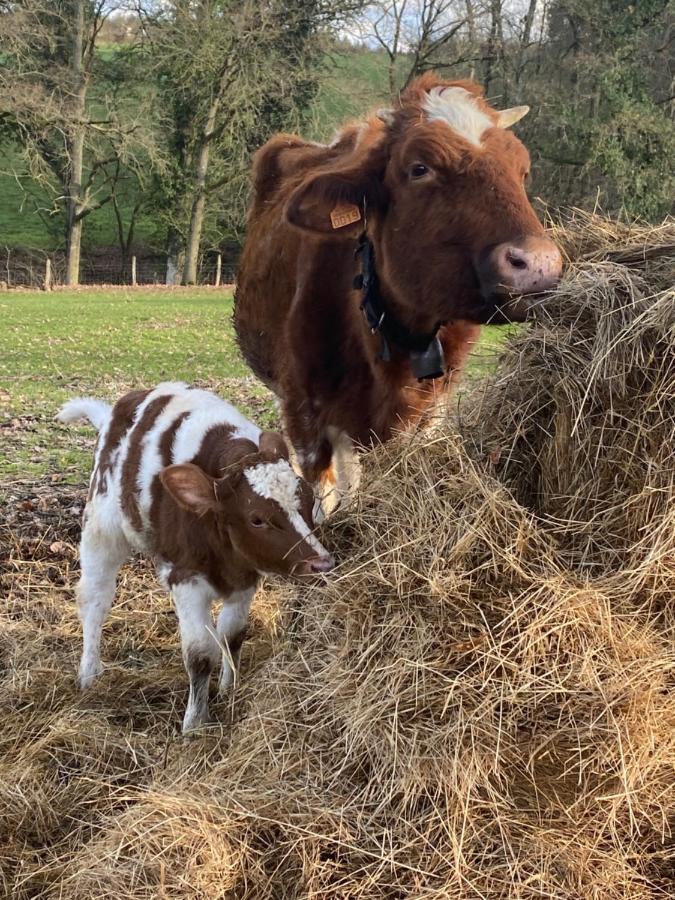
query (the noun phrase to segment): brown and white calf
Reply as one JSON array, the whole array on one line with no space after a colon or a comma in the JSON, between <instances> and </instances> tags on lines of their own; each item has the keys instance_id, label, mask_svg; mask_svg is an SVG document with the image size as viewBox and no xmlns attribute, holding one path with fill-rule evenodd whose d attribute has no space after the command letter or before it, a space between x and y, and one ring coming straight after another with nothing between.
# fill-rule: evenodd
<instances>
[{"instance_id":1,"label":"brown and white calf","mask_svg":"<svg viewBox=\"0 0 675 900\"><path fill-rule=\"evenodd\" d=\"M153 556L160 582L172 594L179 622L184 662L191 686L182 731L195 728L207 721L210 673L222 658L219 688L223 692L233 682L251 603L261 572L303 576L331 570L334 561L312 532L312 488L290 468L285 440L277 433L263 432L215 394L178 383L164 383L151 390L131 391L112 406L93 398L75 399L65 404L57 418L66 423L86 418L100 431L84 518L80 550L81 576L77 589L78 611L83 630L83 651L79 671L80 687L85 690L101 671L100 644L102 627L114 599L118 570L135 550ZM224 604L214 627L211 605L220 597Z\"/></svg>"}]
</instances>

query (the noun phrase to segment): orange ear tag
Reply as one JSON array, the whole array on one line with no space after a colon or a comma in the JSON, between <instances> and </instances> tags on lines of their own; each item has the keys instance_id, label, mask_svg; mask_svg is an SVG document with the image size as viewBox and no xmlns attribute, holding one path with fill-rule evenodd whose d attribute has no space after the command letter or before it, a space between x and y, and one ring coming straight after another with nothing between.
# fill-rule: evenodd
<instances>
[{"instance_id":1,"label":"orange ear tag","mask_svg":"<svg viewBox=\"0 0 675 900\"><path fill-rule=\"evenodd\" d=\"M331 212L330 218L333 229L338 229L358 221L361 219L361 211L357 205L348 203L338 203Z\"/></svg>"}]
</instances>

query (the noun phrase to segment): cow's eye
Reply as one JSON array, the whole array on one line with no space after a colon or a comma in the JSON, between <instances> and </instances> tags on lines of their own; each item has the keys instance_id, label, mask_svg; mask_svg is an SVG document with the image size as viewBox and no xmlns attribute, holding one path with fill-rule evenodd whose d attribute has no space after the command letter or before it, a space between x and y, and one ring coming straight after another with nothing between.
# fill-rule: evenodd
<instances>
[{"instance_id":1,"label":"cow's eye","mask_svg":"<svg viewBox=\"0 0 675 900\"><path fill-rule=\"evenodd\" d=\"M268 527L268 522L259 516L255 514L251 515L249 520L251 525L255 528L264 528Z\"/></svg>"},{"instance_id":2,"label":"cow's eye","mask_svg":"<svg viewBox=\"0 0 675 900\"><path fill-rule=\"evenodd\" d=\"M419 163L415 163L410 168L410 176L413 180L421 178L426 175L430 171L426 165Z\"/></svg>"}]
</instances>

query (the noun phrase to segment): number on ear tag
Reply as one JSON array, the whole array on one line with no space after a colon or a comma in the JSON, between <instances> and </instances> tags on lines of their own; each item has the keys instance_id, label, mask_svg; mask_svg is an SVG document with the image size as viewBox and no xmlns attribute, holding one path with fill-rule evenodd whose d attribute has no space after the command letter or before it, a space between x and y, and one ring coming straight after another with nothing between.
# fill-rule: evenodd
<instances>
[{"instance_id":1,"label":"number on ear tag","mask_svg":"<svg viewBox=\"0 0 675 900\"><path fill-rule=\"evenodd\" d=\"M346 203L338 203L331 212L330 217L333 229L338 229L350 224L357 222L361 219L361 213L359 207L354 204Z\"/></svg>"}]
</instances>

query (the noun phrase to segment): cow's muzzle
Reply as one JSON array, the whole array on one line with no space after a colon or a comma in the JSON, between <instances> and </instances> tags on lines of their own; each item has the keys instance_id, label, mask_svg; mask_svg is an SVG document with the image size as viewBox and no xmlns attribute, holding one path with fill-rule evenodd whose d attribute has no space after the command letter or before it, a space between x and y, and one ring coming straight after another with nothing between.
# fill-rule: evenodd
<instances>
[{"instance_id":1,"label":"cow's muzzle","mask_svg":"<svg viewBox=\"0 0 675 900\"><path fill-rule=\"evenodd\" d=\"M552 290L558 285L562 275L563 263L560 251L550 239L542 235L529 235L516 240L495 245L481 255L477 268L483 296L503 297L506 302L515 295L530 295Z\"/></svg>"}]
</instances>

